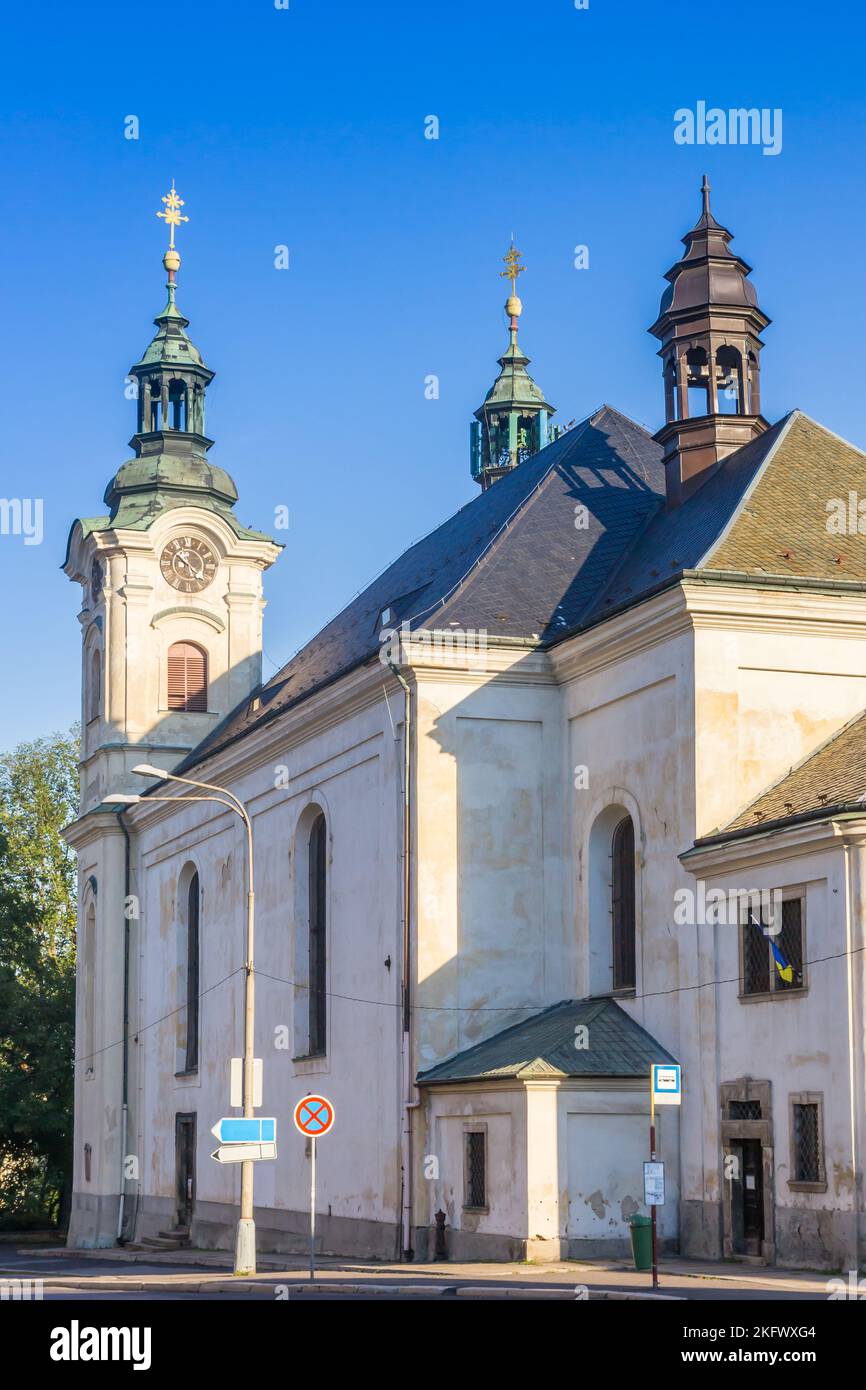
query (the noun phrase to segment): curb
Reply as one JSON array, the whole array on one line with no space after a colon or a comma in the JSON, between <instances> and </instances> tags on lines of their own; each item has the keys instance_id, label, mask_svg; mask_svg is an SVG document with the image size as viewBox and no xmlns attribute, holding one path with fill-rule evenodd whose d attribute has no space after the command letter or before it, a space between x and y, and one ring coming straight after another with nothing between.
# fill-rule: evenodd
<instances>
[{"instance_id":1,"label":"curb","mask_svg":"<svg viewBox=\"0 0 866 1390\"><path fill-rule=\"evenodd\" d=\"M129 1292L158 1294L253 1293L269 1294L277 1301L277 1290L285 1290L289 1297L328 1292L375 1297L452 1297L494 1301L509 1299L540 1301L685 1301L683 1296L646 1293L589 1289L588 1300L576 1299L572 1288L547 1288L482 1286L443 1284L398 1284L348 1283L336 1280L320 1279L315 1281L289 1282L267 1280L223 1279L183 1282L183 1275L175 1281L155 1280L96 1280L77 1278L44 1280L43 1293L82 1292L108 1292L120 1295Z\"/></svg>"},{"instance_id":2,"label":"curb","mask_svg":"<svg viewBox=\"0 0 866 1390\"><path fill-rule=\"evenodd\" d=\"M481 1286L462 1286L455 1290L457 1297L481 1298L498 1300L508 1298L578 1302L590 1301L686 1301L684 1296L637 1292L616 1291L588 1288L588 1299L576 1298L572 1288L555 1289L549 1288L492 1288Z\"/></svg>"}]
</instances>

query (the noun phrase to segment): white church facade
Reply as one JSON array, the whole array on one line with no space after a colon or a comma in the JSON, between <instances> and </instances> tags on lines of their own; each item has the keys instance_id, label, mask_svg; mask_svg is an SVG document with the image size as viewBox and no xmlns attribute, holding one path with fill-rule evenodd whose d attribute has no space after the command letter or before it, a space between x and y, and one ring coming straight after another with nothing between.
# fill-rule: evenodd
<instances>
[{"instance_id":1,"label":"white church facade","mask_svg":"<svg viewBox=\"0 0 866 1390\"><path fill-rule=\"evenodd\" d=\"M255 1165L255 1213L260 1250L301 1250L308 1225L309 1153L290 1121L295 1102L314 1091L334 1101L336 1127L317 1147L320 1248L343 1255L555 1260L625 1252L630 1216L642 1210L652 1061L682 1065L683 1102L657 1114L668 1185L658 1224L663 1247L688 1255L848 1269L866 1260L863 1160L866 1149L866 562L863 535L832 522L831 499L866 494L866 456L796 410L771 426L760 413L760 335L768 321L704 189L702 215L671 272L657 323L667 420L655 437L607 405L561 433L516 341L521 306L512 283L510 348L472 431L473 469L482 493L399 559L267 683L260 678L265 575L280 546L237 522L233 479L209 462L203 403L210 378L175 302L176 252L168 252L169 297L150 347L132 371L139 385L135 455L108 484L106 514L73 524L65 570L82 589L82 815L66 832L78 855L80 890L72 1246L154 1241L231 1249L240 1200L237 1167L213 1162L211 1127L228 1109L230 1060L243 1052L247 847L240 817L183 782L134 773L144 763L239 797L252 820L255 900L255 1054L263 1060L262 1114L279 1117L277 1160Z\"/></svg>"}]
</instances>

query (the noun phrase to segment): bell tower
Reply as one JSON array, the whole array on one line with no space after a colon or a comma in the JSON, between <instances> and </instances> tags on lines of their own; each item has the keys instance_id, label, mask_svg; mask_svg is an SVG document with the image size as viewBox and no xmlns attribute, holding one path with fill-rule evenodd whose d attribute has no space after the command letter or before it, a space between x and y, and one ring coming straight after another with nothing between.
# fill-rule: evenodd
<instances>
[{"instance_id":1,"label":"bell tower","mask_svg":"<svg viewBox=\"0 0 866 1390\"><path fill-rule=\"evenodd\" d=\"M771 321L758 306L755 288L748 278L751 267L728 248L733 234L715 220L710 207L710 184L704 174L701 191L702 213L694 228L684 236L685 254L665 275L670 284L662 297L659 315L649 332L659 339L665 389L666 423L654 436L663 447L668 507L676 506L705 481L724 458L769 428L760 410L760 335Z\"/></svg>"},{"instance_id":2,"label":"bell tower","mask_svg":"<svg viewBox=\"0 0 866 1390\"><path fill-rule=\"evenodd\" d=\"M157 332L130 374L138 387L133 454L116 472L105 491L106 514L77 519L71 529L64 569L81 590L80 624L82 641L81 812L64 834L77 856L79 878L74 1170L69 1245L87 1247L114 1245L131 1208L121 1198L130 1179L126 1164L131 1151L130 1104L134 1109L128 1020L130 965L141 949L138 869L121 807L106 800L109 795L143 790L131 768L145 761L171 769L261 682L263 574L280 552L270 537L242 525L233 512L238 493L229 474L209 461L210 440L205 433L205 396L213 376L186 332L188 324L176 305L176 279L180 263L173 236L184 221L183 202L172 185L159 214L171 231L163 261L168 277L166 305L155 321Z\"/></svg>"},{"instance_id":3,"label":"bell tower","mask_svg":"<svg viewBox=\"0 0 866 1390\"><path fill-rule=\"evenodd\" d=\"M549 419L555 412L526 370L530 359L522 353L517 340L518 322L523 306L516 292L517 277L526 269L520 262L520 255L513 243L504 259L507 269L499 274L511 281L511 292L504 307L510 321L510 342L505 354L498 359L501 371L470 425L470 469L472 477L484 490L526 458L540 451L549 441Z\"/></svg>"},{"instance_id":4,"label":"bell tower","mask_svg":"<svg viewBox=\"0 0 866 1390\"><path fill-rule=\"evenodd\" d=\"M129 374L136 385L136 427L130 445L135 454L116 471L104 494L109 513L73 523L64 570L82 589L82 812L91 811L110 792L141 790L130 768L146 760L172 768L261 682L263 575L281 549L269 536L241 525L233 510L239 494L229 473L209 461L213 441L205 434L205 399L213 374L186 332L189 325L176 303L179 260L174 231L188 220L173 185L159 214L171 233L163 264L167 273L167 303L155 320L156 334Z\"/></svg>"}]
</instances>

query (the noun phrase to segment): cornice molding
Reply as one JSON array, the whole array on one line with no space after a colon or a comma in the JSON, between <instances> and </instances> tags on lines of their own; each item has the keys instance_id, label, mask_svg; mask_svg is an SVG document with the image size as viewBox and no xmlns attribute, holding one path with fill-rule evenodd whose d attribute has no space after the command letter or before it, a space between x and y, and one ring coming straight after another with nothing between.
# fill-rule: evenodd
<instances>
[{"instance_id":1,"label":"cornice molding","mask_svg":"<svg viewBox=\"0 0 866 1390\"><path fill-rule=\"evenodd\" d=\"M219 632L225 631L226 624L219 616L205 609L193 606L188 607L177 606L161 610L152 616L150 625L155 628L165 620L190 617L206 622Z\"/></svg>"},{"instance_id":2,"label":"cornice molding","mask_svg":"<svg viewBox=\"0 0 866 1390\"><path fill-rule=\"evenodd\" d=\"M559 643L548 652L556 679L560 684L600 670L605 667L689 632L692 626L681 585L662 592L644 603L620 613L589 629Z\"/></svg>"},{"instance_id":3,"label":"cornice molding","mask_svg":"<svg viewBox=\"0 0 866 1390\"><path fill-rule=\"evenodd\" d=\"M740 838L691 848L678 855L680 862L688 872L700 877L710 870L719 875L800 858L809 853L834 851L845 841L859 842L866 834L866 817L851 823L832 819L748 834Z\"/></svg>"},{"instance_id":4,"label":"cornice molding","mask_svg":"<svg viewBox=\"0 0 866 1390\"><path fill-rule=\"evenodd\" d=\"M61 833L66 842L75 850L79 851L94 842L109 836L123 836L123 830L117 813L95 809L85 813L76 820L62 828Z\"/></svg>"}]
</instances>

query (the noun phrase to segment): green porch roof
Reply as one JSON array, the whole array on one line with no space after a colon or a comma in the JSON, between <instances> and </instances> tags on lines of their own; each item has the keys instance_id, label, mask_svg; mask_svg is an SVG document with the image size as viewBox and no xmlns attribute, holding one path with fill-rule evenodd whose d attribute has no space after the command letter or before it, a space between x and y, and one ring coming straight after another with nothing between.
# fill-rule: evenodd
<instances>
[{"instance_id":1,"label":"green porch roof","mask_svg":"<svg viewBox=\"0 0 866 1390\"><path fill-rule=\"evenodd\" d=\"M676 1063L676 1059L611 998L563 1001L526 1020L499 1033L416 1076L418 1085L513 1078L522 1079L544 1076L579 1077L646 1077L648 1085L651 1063ZM587 1027L587 1047L575 1047L577 1026Z\"/></svg>"}]
</instances>

